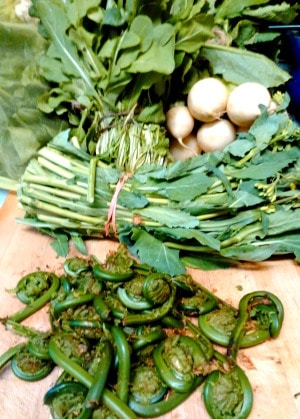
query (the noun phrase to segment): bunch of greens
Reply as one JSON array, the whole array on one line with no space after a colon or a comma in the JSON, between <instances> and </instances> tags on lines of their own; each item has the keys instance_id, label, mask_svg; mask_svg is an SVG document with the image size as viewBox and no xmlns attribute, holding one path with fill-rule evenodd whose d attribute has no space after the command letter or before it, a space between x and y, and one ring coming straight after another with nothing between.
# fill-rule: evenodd
<instances>
[{"instance_id":1,"label":"bunch of greens","mask_svg":"<svg viewBox=\"0 0 300 419\"><path fill-rule=\"evenodd\" d=\"M37 27L33 22L29 23L20 22L14 13L14 4L5 1L0 10L0 51L1 57L0 82L0 176L16 180L23 173L28 162L38 149L45 144L62 129L67 128L67 123L54 114L47 115L38 109L38 98L50 89L48 83L39 75L37 65L40 58L44 53L44 41L37 33ZM2 186L6 187L5 182Z\"/></svg>"},{"instance_id":2,"label":"bunch of greens","mask_svg":"<svg viewBox=\"0 0 300 419\"><path fill-rule=\"evenodd\" d=\"M154 165L140 167L131 177L124 178L121 170L98 159L71 145L68 141L68 131L63 132L38 153L37 158L31 161L19 184L18 199L26 213L25 218L20 221L56 238L52 245L60 255L68 254L68 241L70 236L78 248L84 252L82 237L116 237L127 246L134 255L160 272L176 275L184 272L186 265L207 269L217 262L227 263L240 260L257 261L267 259L275 254L294 254L299 261L300 203L299 185L300 181L300 129L287 115L284 100L281 108L270 116L265 108L247 133L239 134L239 138L221 151L203 154L183 162L172 163L165 167Z\"/></svg>"},{"instance_id":3,"label":"bunch of greens","mask_svg":"<svg viewBox=\"0 0 300 419\"><path fill-rule=\"evenodd\" d=\"M289 79L290 75L278 67L273 60L258 52L252 51L251 47L264 44L280 35L268 31L267 22L276 22L284 17L286 23L290 22L296 17L298 7L284 2L280 5L275 2L264 6L265 0L250 0L238 4L234 1L220 1L169 0L149 2L144 0L119 1L81 0L55 0L51 2L44 0L33 0L32 15L40 20L39 32L44 37L48 47L40 62L40 72L52 87L40 98L39 108L46 113L55 113L70 123L70 139L91 155L100 155L108 161L115 161L120 152L125 158L118 160L118 166L127 168L130 155L130 170L140 165L127 150L127 144L137 138L141 145L141 154L148 152L151 143L158 161L166 156L167 141L162 127L158 137L151 134L164 124L165 112L172 103L183 100L191 85L197 80L208 75L216 75L226 82L236 84L251 80L260 82L269 88L282 85Z\"/></svg>"}]
</instances>

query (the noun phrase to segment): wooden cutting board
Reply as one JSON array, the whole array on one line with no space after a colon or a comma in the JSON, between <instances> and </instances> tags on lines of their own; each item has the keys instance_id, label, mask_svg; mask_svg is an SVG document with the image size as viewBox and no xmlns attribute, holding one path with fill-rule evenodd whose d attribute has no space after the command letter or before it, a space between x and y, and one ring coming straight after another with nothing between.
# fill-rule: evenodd
<instances>
[{"instance_id":1,"label":"wooden cutting board","mask_svg":"<svg viewBox=\"0 0 300 419\"><path fill-rule=\"evenodd\" d=\"M245 369L254 391L254 404L250 419L300 419L300 266L292 258L283 258L261 263L244 263L234 268L206 272L197 270L189 270L195 279L222 298L236 306L244 293L260 290L266 290L272 292L280 298L285 308L285 318L283 328L279 337L252 348L241 350L238 360L239 365ZM16 222L15 218L23 213L17 207L16 195L10 193L0 211L0 318L16 312L22 305L8 290L13 288L21 277L38 269L49 270L60 273L62 269L63 258L58 258L50 245L50 238ZM24 382L14 377L7 365L0 374L0 417L4 419L48 419L50 415L47 407L43 405L43 395L55 381L58 374L57 368L46 379L33 383ZM193 395L181 406L162 418L167 419L205 419L209 417L205 410L201 397L201 389L197 389ZM103 261L108 251L117 247L117 243L103 240L90 240L88 244L89 253L95 255ZM1 326L0 333L0 355L22 339L12 334ZM45 309L29 319L24 323L46 331L48 327L47 310ZM72 248L69 257L77 254Z\"/></svg>"}]
</instances>

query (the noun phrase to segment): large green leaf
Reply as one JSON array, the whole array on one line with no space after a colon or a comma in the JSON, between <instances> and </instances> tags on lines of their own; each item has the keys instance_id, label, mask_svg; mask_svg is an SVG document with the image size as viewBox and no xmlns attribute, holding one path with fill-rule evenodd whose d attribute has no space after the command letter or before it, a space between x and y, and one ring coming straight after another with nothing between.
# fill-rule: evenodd
<instances>
[{"instance_id":1,"label":"large green leaf","mask_svg":"<svg viewBox=\"0 0 300 419\"><path fill-rule=\"evenodd\" d=\"M273 61L268 58L264 55L241 49L232 47L228 47L217 45L207 45L201 49L202 55L209 61L214 73L214 74L221 75L226 81L237 85L242 83L251 81L261 83L267 88L279 86L287 82L291 77L288 72L282 69Z\"/></svg>"},{"instance_id":2,"label":"large green leaf","mask_svg":"<svg viewBox=\"0 0 300 419\"><path fill-rule=\"evenodd\" d=\"M244 10L252 6L257 6L263 4L268 3L269 0L245 0L241 1L233 0L223 0L217 10L216 17L218 19L220 19L233 18L241 15L243 11Z\"/></svg>"},{"instance_id":3,"label":"large green leaf","mask_svg":"<svg viewBox=\"0 0 300 419\"><path fill-rule=\"evenodd\" d=\"M137 228L133 228L132 240L135 242L133 246L131 246L131 250L139 257L141 262L149 265L155 268L159 272L165 273L173 276L183 274L185 273L185 268L184 264L180 261L179 256L179 250L170 249L164 245L161 241L157 239L145 231Z\"/></svg>"}]
</instances>

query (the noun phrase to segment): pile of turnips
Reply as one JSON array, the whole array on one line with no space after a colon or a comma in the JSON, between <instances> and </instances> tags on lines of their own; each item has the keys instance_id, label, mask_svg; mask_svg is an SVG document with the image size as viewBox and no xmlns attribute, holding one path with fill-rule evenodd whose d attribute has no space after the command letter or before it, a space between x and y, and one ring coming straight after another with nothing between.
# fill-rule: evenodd
<instances>
[{"instance_id":1,"label":"pile of turnips","mask_svg":"<svg viewBox=\"0 0 300 419\"><path fill-rule=\"evenodd\" d=\"M272 98L268 89L263 85L257 82L246 82L232 88L230 88L218 78L212 77L207 77L196 82L191 88L187 96L186 104L176 104L169 109L166 114L166 126L168 131L172 138L170 142L170 151L173 156L174 160L183 160L203 152L211 152L223 149L237 138L237 133L243 131L247 131L254 121L261 113L259 105L263 105L268 109L272 109Z\"/></svg>"}]
</instances>

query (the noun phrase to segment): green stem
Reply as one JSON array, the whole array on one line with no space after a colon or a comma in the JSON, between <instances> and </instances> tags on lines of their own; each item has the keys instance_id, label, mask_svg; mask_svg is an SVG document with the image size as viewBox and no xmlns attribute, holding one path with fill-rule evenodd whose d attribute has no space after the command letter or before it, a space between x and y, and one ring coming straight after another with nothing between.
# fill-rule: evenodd
<instances>
[{"instance_id":1,"label":"green stem","mask_svg":"<svg viewBox=\"0 0 300 419\"><path fill-rule=\"evenodd\" d=\"M0 356L0 370L18 353L27 345L24 343L20 343L10 348Z\"/></svg>"},{"instance_id":2,"label":"green stem","mask_svg":"<svg viewBox=\"0 0 300 419\"><path fill-rule=\"evenodd\" d=\"M20 322L22 321L36 312L44 306L45 306L47 302L49 302L53 295L58 289L60 284L60 280L59 279L56 275L52 274L51 275L52 279L52 283L50 287L43 295L14 314L8 317L11 321L12 320L16 322Z\"/></svg>"},{"instance_id":3,"label":"green stem","mask_svg":"<svg viewBox=\"0 0 300 419\"><path fill-rule=\"evenodd\" d=\"M51 339L49 346L49 352L52 359L55 363L88 388L92 387L93 381L93 377L83 368L76 362L66 356L60 349L54 340L55 339ZM102 398L103 402L121 419L137 419L136 415L133 412L128 406L124 403L112 392L105 388L103 392Z\"/></svg>"},{"instance_id":4,"label":"green stem","mask_svg":"<svg viewBox=\"0 0 300 419\"><path fill-rule=\"evenodd\" d=\"M127 404L128 400L129 390L130 377L131 361L130 348L125 335L122 329L116 326L112 326L111 331L112 336L117 349L118 369L116 389L116 393L120 400Z\"/></svg>"}]
</instances>

